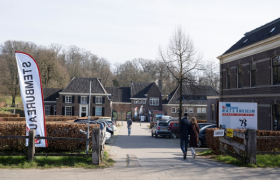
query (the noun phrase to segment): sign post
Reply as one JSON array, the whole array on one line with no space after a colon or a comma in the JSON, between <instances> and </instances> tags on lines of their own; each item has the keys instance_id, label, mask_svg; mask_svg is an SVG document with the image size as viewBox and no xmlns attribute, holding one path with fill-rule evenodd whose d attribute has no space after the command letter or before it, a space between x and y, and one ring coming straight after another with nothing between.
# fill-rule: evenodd
<instances>
[{"instance_id":1,"label":"sign post","mask_svg":"<svg viewBox=\"0 0 280 180\"><path fill-rule=\"evenodd\" d=\"M219 102L219 127L221 124L223 128L240 129L257 129L257 116L258 118L257 111L257 103L251 103L231 102Z\"/></svg>"}]
</instances>

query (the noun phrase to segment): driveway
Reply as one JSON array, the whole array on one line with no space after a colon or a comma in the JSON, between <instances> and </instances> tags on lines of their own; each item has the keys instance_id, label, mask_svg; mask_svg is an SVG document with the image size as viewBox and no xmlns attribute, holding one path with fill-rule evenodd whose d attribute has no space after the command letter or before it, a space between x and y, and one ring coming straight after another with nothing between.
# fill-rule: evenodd
<instances>
[{"instance_id":1,"label":"driveway","mask_svg":"<svg viewBox=\"0 0 280 180\"><path fill-rule=\"evenodd\" d=\"M118 179L123 180L127 179L136 180L146 179L151 180L155 179L159 180L164 179L170 179L174 180L179 179L280 179L280 168L250 168L238 167L202 157L197 156L193 161L189 150L187 160L183 160L182 152L179 147L179 139L174 139L158 138L152 137L146 123L133 123L132 128L132 135L128 137L127 133L126 122L124 125L118 128L116 135L106 147L112 157L116 162L115 167L103 169L83 169L73 168L61 169L39 170L18 170L0 169L0 180L5 179L37 179L41 180L48 179L84 179L113 180Z\"/></svg>"}]
</instances>

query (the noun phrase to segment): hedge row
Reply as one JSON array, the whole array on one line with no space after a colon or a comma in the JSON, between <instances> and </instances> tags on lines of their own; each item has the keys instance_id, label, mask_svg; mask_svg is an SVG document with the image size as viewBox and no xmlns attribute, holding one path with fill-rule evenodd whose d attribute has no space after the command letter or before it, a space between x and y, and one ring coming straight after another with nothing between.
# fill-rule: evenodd
<instances>
[{"instance_id":1,"label":"hedge row","mask_svg":"<svg viewBox=\"0 0 280 180\"><path fill-rule=\"evenodd\" d=\"M16 114L4 113L0 113L0 117L20 117L20 114Z\"/></svg>"},{"instance_id":2,"label":"hedge row","mask_svg":"<svg viewBox=\"0 0 280 180\"><path fill-rule=\"evenodd\" d=\"M280 138L279 139L258 139L257 137L257 151L279 151L280 149ZM220 153L219 150L219 138L217 137L213 137L214 131L219 129L217 128L212 128L210 129L206 129L206 143L209 148L213 150L213 152L218 153L216 154ZM280 131L275 131L261 130L257 130L256 133L257 136L280 136ZM241 144L244 144L244 140L240 138L237 137L233 137L232 140ZM227 149L231 151L233 151L233 147L231 146L227 146ZM233 130L235 131L244 132L247 130L235 129Z\"/></svg>"},{"instance_id":3,"label":"hedge row","mask_svg":"<svg viewBox=\"0 0 280 180\"><path fill-rule=\"evenodd\" d=\"M197 123L207 123L207 120L197 120Z\"/></svg>"},{"instance_id":4,"label":"hedge row","mask_svg":"<svg viewBox=\"0 0 280 180\"><path fill-rule=\"evenodd\" d=\"M80 138L86 138L87 124L78 124L74 123L68 124L66 123L48 122L46 123L47 135L49 137L57 137ZM69 151L85 150L86 141L79 141L57 140L48 140L48 148L36 148L36 151L45 150L47 149L48 152ZM26 136L26 126L25 122L0 122L0 136L10 135L19 136ZM26 152L25 139L0 139L0 151L22 151ZM95 127L99 127L99 123L90 125L90 130ZM92 132L90 131L90 135Z\"/></svg>"},{"instance_id":5,"label":"hedge row","mask_svg":"<svg viewBox=\"0 0 280 180\"><path fill-rule=\"evenodd\" d=\"M67 121L72 120L72 121L76 119L78 119L71 116L73 118L70 118L66 116L62 116L60 117L46 117L45 120L48 121ZM24 121L26 120L25 117L0 117L0 121Z\"/></svg>"}]
</instances>

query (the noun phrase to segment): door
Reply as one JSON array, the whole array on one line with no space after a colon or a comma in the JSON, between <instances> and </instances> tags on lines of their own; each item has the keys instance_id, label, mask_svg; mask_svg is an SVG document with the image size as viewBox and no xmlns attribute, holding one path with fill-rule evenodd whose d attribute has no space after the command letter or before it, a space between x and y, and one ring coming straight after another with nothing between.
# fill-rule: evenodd
<instances>
[{"instance_id":1,"label":"door","mask_svg":"<svg viewBox=\"0 0 280 180\"><path fill-rule=\"evenodd\" d=\"M79 113L79 117L87 117L88 115L88 105L80 105Z\"/></svg>"}]
</instances>

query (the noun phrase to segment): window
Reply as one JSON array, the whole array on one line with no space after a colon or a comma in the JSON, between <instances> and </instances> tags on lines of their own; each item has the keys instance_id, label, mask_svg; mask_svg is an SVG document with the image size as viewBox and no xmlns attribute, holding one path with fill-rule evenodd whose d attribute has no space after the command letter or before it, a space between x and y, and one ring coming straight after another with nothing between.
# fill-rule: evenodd
<instances>
[{"instance_id":1,"label":"window","mask_svg":"<svg viewBox=\"0 0 280 180\"><path fill-rule=\"evenodd\" d=\"M51 106L49 105L45 105L45 115L52 115L50 114L51 112Z\"/></svg>"},{"instance_id":2,"label":"window","mask_svg":"<svg viewBox=\"0 0 280 180\"><path fill-rule=\"evenodd\" d=\"M206 113L206 108L200 108L202 109L202 113Z\"/></svg>"},{"instance_id":3,"label":"window","mask_svg":"<svg viewBox=\"0 0 280 180\"><path fill-rule=\"evenodd\" d=\"M100 96L96 96L95 101L96 104L102 104L102 97Z\"/></svg>"},{"instance_id":4,"label":"window","mask_svg":"<svg viewBox=\"0 0 280 180\"><path fill-rule=\"evenodd\" d=\"M184 112L187 113L188 113L188 108L184 108Z\"/></svg>"},{"instance_id":5,"label":"window","mask_svg":"<svg viewBox=\"0 0 280 180\"><path fill-rule=\"evenodd\" d=\"M95 107L95 116L102 116L102 107Z\"/></svg>"},{"instance_id":6,"label":"window","mask_svg":"<svg viewBox=\"0 0 280 180\"><path fill-rule=\"evenodd\" d=\"M153 106L159 106L159 98L150 98L150 105Z\"/></svg>"},{"instance_id":7,"label":"window","mask_svg":"<svg viewBox=\"0 0 280 180\"><path fill-rule=\"evenodd\" d=\"M189 113L193 113L193 108L189 108Z\"/></svg>"},{"instance_id":8,"label":"window","mask_svg":"<svg viewBox=\"0 0 280 180\"><path fill-rule=\"evenodd\" d=\"M138 101L136 100L134 100L134 104L138 104Z\"/></svg>"},{"instance_id":9,"label":"window","mask_svg":"<svg viewBox=\"0 0 280 180\"><path fill-rule=\"evenodd\" d=\"M269 33L269 34L273 32L274 31L276 27L272 28L270 32Z\"/></svg>"},{"instance_id":10,"label":"window","mask_svg":"<svg viewBox=\"0 0 280 180\"><path fill-rule=\"evenodd\" d=\"M65 115L68 116L72 116L72 107L70 106L65 106Z\"/></svg>"},{"instance_id":11,"label":"window","mask_svg":"<svg viewBox=\"0 0 280 180\"><path fill-rule=\"evenodd\" d=\"M143 100L142 103L145 104L146 104L146 100Z\"/></svg>"},{"instance_id":12,"label":"window","mask_svg":"<svg viewBox=\"0 0 280 180\"><path fill-rule=\"evenodd\" d=\"M226 82L227 86L227 87L225 88L230 89L230 69L227 69L226 72L227 73L226 80L227 84Z\"/></svg>"},{"instance_id":13,"label":"window","mask_svg":"<svg viewBox=\"0 0 280 180\"><path fill-rule=\"evenodd\" d=\"M277 56L272 59L273 73L273 84L280 84L280 56Z\"/></svg>"},{"instance_id":14,"label":"window","mask_svg":"<svg viewBox=\"0 0 280 180\"><path fill-rule=\"evenodd\" d=\"M72 103L72 96L65 96L65 103Z\"/></svg>"},{"instance_id":15,"label":"window","mask_svg":"<svg viewBox=\"0 0 280 180\"><path fill-rule=\"evenodd\" d=\"M197 113L201 113L201 108L197 108Z\"/></svg>"},{"instance_id":16,"label":"window","mask_svg":"<svg viewBox=\"0 0 280 180\"><path fill-rule=\"evenodd\" d=\"M138 103L141 104L142 102L142 100L138 100Z\"/></svg>"},{"instance_id":17,"label":"window","mask_svg":"<svg viewBox=\"0 0 280 180\"><path fill-rule=\"evenodd\" d=\"M181 112L180 111L180 108L177 108L176 114L177 113Z\"/></svg>"},{"instance_id":18,"label":"window","mask_svg":"<svg viewBox=\"0 0 280 180\"><path fill-rule=\"evenodd\" d=\"M171 111L172 113L176 113L176 108L172 108Z\"/></svg>"},{"instance_id":19,"label":"window","mask_svg":"<svg viewBox=\"0 0 280 180\"><path fill-rule=\"evenodd\" d=\"M257 86L256 85L256 62L253 62L249 65L251 66L250 68L250 72L251 74L250 73L251 81L251 87Z\"/></svg>"},{"instance_id":20,"label":"window","mask_svg":"<svg viewBox=\"0 0 280 180\"><path fill-rule=\"evenodd\" d=\"M247 42L249 40L247 39L245 40L244 40L243 44Z\"/></svg>"},{"instance_id":21,"label":"window","mask_svg":"<svg viewBox=\"0 0 280 180\"><path fill-rule=\"evenodd\" d=\"M237 66L237 78L238 86L236 87L241 88L242 88L243 83L242 70L242 65L238 65L240 66Z\"/></svg>"},{"instance_id":22,"label":"window","mask_svg":"<svg viewBox=\"0 0 280 180\"><path fill-rule=\"evenodd\" d=\"M272 105L272 130L280 130L280 106L279 104L276 104Z\"/></svg>"},{"instance_id":23,"label":"window","mask_svg":"<svg viewBox=\"0 0 280 180\"><path fill-rule=\"evenodd\" d=\"M81 104L87 104L87 96L82 96L81 99Z\"/></svg>"}]
</instances>

